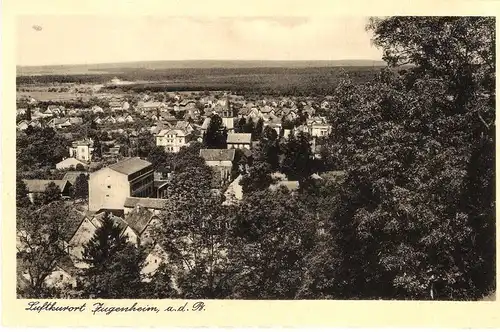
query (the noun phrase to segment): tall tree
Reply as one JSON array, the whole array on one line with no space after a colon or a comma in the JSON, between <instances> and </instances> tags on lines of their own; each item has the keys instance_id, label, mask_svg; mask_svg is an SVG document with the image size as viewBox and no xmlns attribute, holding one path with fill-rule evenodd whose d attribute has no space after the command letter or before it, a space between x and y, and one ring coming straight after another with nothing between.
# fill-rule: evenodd
<instances>
[{"instance_id":1,"label":"tall tree","mask_svg":"<svg viewBox=\"0 0 500 332\"><path fill-rule=\"evenodd\" d=\"M239 133L243 133L245 132L244 130L246 123L246 119L244 116L237 121L235 128L235 132Z\"/></svg>"},{"instance_id":2,"label":"tall tree","mask_svg":"<svg viewBox=\"0 0 500 332\"><path fill-rule=\"evenodd\" d=\"M137 143L137 156L143 158L147 158L148 156L155 147L155 139L153 135L151 133L147 132L143 132L138 136Z\"/></svg>"},{"instance_id":3,"label":"tall tree","mask_svg":"<svg viewBox=\"0 0 500 332\"><path fill-rule=\"evenodd\" d=\"M211 190L212 171L207 165L203 164L198 166L188 166L173 175L169 186L167 206L162 214L160 223L155 229L155 237L159 239L159 243L167 252L174 272L173 276L179 289L181 298L222 298L228 295L229 290L226 286L227 274L227 259L226 254L227 234L227 218L228 214L224 209L221 195L214 194Z\"/></svg>"},{"instance_id":4,"label":"tall tree","mask_svg":"<svg viewBox=\"0 0 500 332\"><path fill-rule=\"evenodd\" d=\"M142 286L141 298L154 299L167 299L177 298L178 296L177 290L175 288L172 277L175 275L168 263L162 263L155 272L150 281L146 283Z\"/></svg>"},{"instance_id":5,"label":"tall tree","mask_svg":"<svg viewBox=\"0 0 500 332\"><path fill-rule=\"evenodd\" d=\"M160 167L170 167L172 163L174 157L172 153L170 153L166 152L164 147L158 146L157 146L151 150L147 158L153 165L154 169L158 169Z\"/></svg>"},{"instance_id":6,"label":"tall tree","mask_svg":"<svg viewBox=\"0 0 500 332\"><path fill-rule=\"evenodd\" d=\"M275 191L258 191L245 197L234 213L234 225L232 235L232 243L229 253L231 260L231 271L230 286L232 290L231 297L249 299L293 299L297 296L303 276L306 255L315 245L316 229L304 205L285 188Z\"/></svg>"},{"instance_id":7,"label":"tall tree","mask_svg":"<svg viewBox=\"0 0 500 332\"><path fill-rule=\"evenodd\" d=\"M55 295L55 290L46 284L46 278L52 273L60 259L67 254L62 244L62 240L68 232L70 225L68 221L68 217L71 213L66 205L61 202L55 202L35 210L23 208L17 210L16 230L17 236L17 257L19 261L18 268L24 270L19 272L23 274L27 272L27 279L28 287L22 291L22 296L26 298L34 298L49 297Z\"/></svg>"},{"instance_id":8,"label":"tall tree","mask_svg":"<svg viewBox=\"0 0 500 332\"><path fill-rule=\"evenodd\" d=\"M25 205L29 204L28 193L29 195L28 189L26 185L22 179L18 176L16 180L16 205L19 207L25 206Z\"/></svg>"},{"instance_id":9,"label":"tall tree","mask_svg":"<svg viewBox=\"0 0 500 332\"><path fill-rule=\"evenodd\" d=\"M81 173L76 179L73 191L76 198L84 199L88 198L89 191L88 184L88 177L85 173Z\"/></svg>"},{"instance_id":10,"label":"tall tree","mask_svg":"<svg viewBox=\"0 0 500 332\"><path fill-rule=\"evenodd\" d=\"M275 130L271 128L266 126L263 131L262 137L258 145L254 150L254 159L260 161L266 162L271 166L271 170L274 171L278 170L279 166L280 145L279 144L278 136Z\"/></svg>"},{"instance_id":11,"label":"tall tree","mask_svg":"<svg viewBox=\"0 0 500 332\"><path fill-rule=\"evenodd\" d=\"M384 50L384 57L392 67L412 62L415 66L406 76L407 83L416 86L427 78L442 82L440 92L446 97L441 99L429 120L437 124L437 128L431 131L431 135L442 145L450 159L444 169L455 173L462 183L460 203L453 202L449 197L441 200L447 202L450 210L454 209L464 223L465 229L471 228L474 238L467 246L469 256L466 260L471 267L459 266L458 270L465 275L450 277L449 273L443 275L435 270L432 286L436 288L433 296L453 296L451 292L460 288L470 287L469 294L453 294L457 296L480 296L485 292L494 287L494 230L494 182L495 174L494 170L495 66L495 20L491 17L449 17L431 18L410 17L406 18L373 19L368 27L374 34L374 43ZM390 31L391 28L401 29L399 34ZM456 251L462 246L456 243Z\"/></svg>"},{"instance_id":12,"label":"tall tree","mask_svg":"<svg viewBox=\"0 0 500 332\"><path fill-rule=\"evenodd\" d=\"M243 176L240 183L244 194L247 195L255 191L263 190L268 189L273 182L271 175L272 171L271 165L266 162L261 162L256 162L249 168L248 173Z\"/></svg>"},{"instance_id":13,"label":"tall tree","mask_svg":"<svg viewBox=\"0 0 500 332\"><path fill-rule=\"evenodd\" d=\"M260 117L256 124L252 134L252 138L255 140L259 140L261 138L263 130L264 124L264 120L261 118Z\"/></svg>"},{"instance_id":14,"label":"tall tree","mask_svg":"<svg viewBox=\"0 0 500 332\"><path fill-rule=\"evenodd\" d=\"M222 118L217 114L213 114L210 118L211 119L203 138L204 144L209 148L226 148L227 132L224 127L222 122Z\"/></svg>"},{"instance_id":15,"label":"tall tree","mask_svg":"<svg viewBox=\"0 0 500 332\"><path fill-rule=\"evenodd\" d=\"M287 175L289 179L302 181L311 175L314 171L312 168L312 155L310 139L308 134L302 132L297 135L291 135L283 146L284 156L281 167L282 171Z\"/></svg>"},{"instance_id":16,"label":"tall tree","mask_svg":"<svg viewBox=\"0 0 500 332\"><path fill-rule=\"evenodd\" d=\"M27 121L31 121L32 119L32 113L31 106L28 106L26 110L26 119Z\"/></svg>"},{"instance_id":17,"label":"tall tree","mask_svg":"<svg viewBox=\"0 0 500 332\"><path fill-rule=\"evenodd\" d=\"M345 282L342 289L336 289L338 298L470 299L482 297L493 288L494 280L494 235L492 183L493 179L493 119L494 37L493 20L488 18L395 17L373 20L369 27L374 34L374 42L384 50L384 59L392 65L410 63L414 66L401 72L383 71L374 84L361 86L345 81L340 83L334 96L335 114L330 119L334 129L327 147L331 155L347 172L348 179L342 189L342 201L331 217L331 236L340 253L333 259ZM482 206L482 213L470 207L473 203ZM482 167L482 172L472 171L472 165Z\"/></svg>"},{"instance_id":18,"label":"tall tree","mask_svg":"<svg viewBox=\"0 0 500 332\"><path fill-rule=\"evenodd\" d=\"M46 187L42 197L42 200L44 204L48 204L55 201L60 200L61 196L61 192L59 187L54 182L50 182Z\"/></svg>"},{"instance_id":19,"label":"tall tree","mask_svg":"<svg viewBox=\"0 0 500 332\"><path fill-rule=\"evenodd\" d=\"M250 117L248 118L247 118L246 122L243 127L243 132L246 133L253 133L255 128L255 124L252 118Z\"/></svg>"},{"instance_id":20,"label":"tall tree","mask_svg":"<svg viewBox=\"0 0 500 332\"><path fill-rule=\"evenodd\" d=\"M39 167L54 167L56 164L69 155L66 139L52 128L40 128L34 127L29 133L21 133L16 138L16 153L17 167L20 169L27 169Z\"/></svg>"},{"instance_id":21,"label":"tall tree","mask_svg":"<svg viewBox=\"0 0 500 332\"><path fill-rule=\"evenodd\" d=\"M114 222L110 214L106 213L102 218L101 225L96 231L94 235L84 247L83 256L83 260L89 267L82 271L83 288L85 296L96 298L134 298L140 295L141 287L141 272L144 256L134 245L128 242L127 237L122 235L122 228Z\"/></svg>"}]
</instances>

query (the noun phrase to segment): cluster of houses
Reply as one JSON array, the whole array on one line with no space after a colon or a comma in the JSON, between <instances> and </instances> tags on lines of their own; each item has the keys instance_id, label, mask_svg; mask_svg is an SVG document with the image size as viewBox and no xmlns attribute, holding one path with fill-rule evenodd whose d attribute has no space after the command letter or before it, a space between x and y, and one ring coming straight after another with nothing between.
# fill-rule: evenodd
<instances>
[{"instance_id":1,"label":"cluster of houses","mask_svg":"<svg viewBox=\"0 0 500 332\"><path fill-rule=\"evenodd\" d=\"M24 180L28 190L30 199L34 202L34 196L44 193L50 182L56 183L62 197L68 196L71 187L80 173L89 174L89 192L88 211L82 212L76 209L68 221L69 229L63 240L63 245L67 253L57 265L53 272L46 278L46 284L59 287L70 285L76 286L78 269L87 268L86 264L82 261L84 246L92 237L101 224L105 212L111 212L110 216L130 242L137 246L146 246L148 251L143 270L144 281L148 282L161 263L169 257L159 245L154 243L153 238L150 231L158 220L159 213L165 208L167 201L165 197L166 186L168 182L161 176L162 180L158 180L151 163L136 157L130 157L91 173L73 171L67 172L62 180ZM234 157L234 150L201 150L200 154L206 161L208 165L228 175L231 170ZM27 279L29 274L21 269L19 277Z\"/></svg>"},{"instance_id":2,"label":"cluster of houses","mask_svg":"<svg viewBox=\"0 0 500 332\"><path fill-rule=\"evenodd\" d=\"M256 122L261 118L266 126L270 126L280 134L284 126L283 121L294 121L303 115L308 119L307 130L313 136L325 136L328 132L328 125L324 118L318 115L330 107L328 96L319 105L311 99L298 102L289 98L272 98L255 101L247 101L241 96L226 94L217 98L211 94L193 99L188 98L184 99L180 95L176 95L168 102L154 100L148 95L143 96L136 104L132 105L121 96L106 97L109 107L105 109L96 105L88 109L67 109L63 106L49 105L45 111L35 107L31 111L31 120L21 120L17 125L19 131L25 130L28 126L37 127L45 125L58 129L65 128L83 123L82 113L90 113L94 115L94 122L99 125L135 123L138 117L161 123L174 123L180 120L192 123L199 130L203 132L208 126L211 114L217 114L223 119L223 123L229 132L234 131L236 122L243 118ZM26 113L27 109L17 109L17 115L22 115ZM287 128L284 135L289 135L291 129ZM303 127L300 131L306 131Z\"/></svg>"},{"instance_id":3,"label":"cluster of houses","mask_svg":"<svg viewBox=\"0 0 500 332\"><path fill-rule=\"evenodd\" d=\"M60 190L62 196L68 195L69 189L81 173L89 175L89 193L88 210L83 212L75 209L68 219L68 228L61 244L67 254L60 259L52 272L44 281L49 285L57 287L77 286L77 271L88 267L82 259L85 244L90 240L101 225L105 213L109 212L114 223L119 226L121 234L127 236L129 242L135 245L145 247L147 251L142 273L144 283L150 281L162 262L168 261L168 254L154 239L154 235L151 231L159 221L159 214L166 208L168 200L165 193L168 182L153 169L151 163L136 157L124 159L116 163L92 173L73 171L67 172L62 180L24 180L28 189L30 198L34 195L42 193L50 182L54 182ZM232 168L236 149L202 149L199 154L210 168L228 179ZM240 183L242 176L238 175L226 188L224 194L226 198L225 204L233 204L242 199L243 193ZM270 187L271 191L283 186L293 193L300 187L298 181L288 181L283 174L275 173L271 175L275 181ZM313 179L331 178L337 181L344 176L344 172L326 172L320 176L315 173ZM21 267L17 273L21 283L29 280L29 273ZM22 246L22 242L18 240L18 246Z\"/></svg>"},{"instance_id":4,"label":"cluster of houses","mask_svg":"<svg viewBox=\"0 0 500 332\"><path fill-rule=\"evenodd\" d=\"M100 118L102 117L97 116L94 120L95 123L100 125L101 124L106 124L127 123L134 123L135 121L133 117L129 114L125 114L123 115L114 116L112 115L107 116Z\"/></svg>"},{"instance_id":5,"label":"cluster of houses","mask_svg":"<svg viewBox=\"0 0 500 332\"><path fill-rule=\"evenodd\" d=\"M145 281L149 281L161 262L168 259L164 250L153 241L150 231L167 203L168 170L154 170L151 163L137 157L117 158L117 162L93 172L88 172L90 164L94 161L94 142L90 139L73 141L69 148L69 157L56 164L56 169L68 171L61 180L31 179L24 180L32 202L43 193L51 182L55 183L63 198L70 195L71 188L80 174L88 175L89 198L87 212L76 211L69 220L70 226L62 244L68 255L60 260L53 272L45 281L51 285L76 285L76 270L86 267L82 260L83 247L101 225L105 210L112 213L113 220L134 245L150 245L143 273ZM328 99L317 105L307 101L298 103L288 98L250 102L239 96L226 95L220 99L210 95L203 96L197 100L184 99L177 94L173 101L165 102L143 99L133 106L118 97L109 101L109 110L96 106L84 111L93 112L95 124L133 123L136 117L145 117L153 121L153 126L140 129L153 134L156 146L162 147L168 152L176 153L192 141L199 140L208 128L213 114L219 115L228 134L225 149L200 149L200 155L215 172L217 181L214 186L225 184L226 205L242 199L241 175L229 183L237 148L249 153L254 143L251 133L237 132L237 124L243 119L256 123L261 119L264 126L272 128L281 137L285 138L303 131L311 135L314 147L315 139L326 136L330 133L331 127L317 111L329 108ZM77 110L67 110L63 107L50 106L44 111L34 108L31 113L31 120L24 120L17 124L18 130L24 130L31 126L40 127L44 125L59 129L81 124L82 120ZM279 174L273 176L276 180L271 189L284 186L293 191L299 187L297 181L288 181ZM120 147L113 144L107 154L118 157ZM305 118L298 126L285 126L284 121L293 122L300 117ZM21 267L18 277L25 282L29 275ZM127 136L131 139L138 136L136 132ZM19 109L17 114L23 114L26 110ZM112 129L120 133L124 129Z\"/></svg>"}]
</instances>

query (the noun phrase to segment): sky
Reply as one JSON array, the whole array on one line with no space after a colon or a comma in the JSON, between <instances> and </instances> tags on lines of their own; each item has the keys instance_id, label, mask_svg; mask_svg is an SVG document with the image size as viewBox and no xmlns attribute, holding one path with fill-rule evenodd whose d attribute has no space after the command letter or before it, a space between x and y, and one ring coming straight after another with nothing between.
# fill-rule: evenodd
<instances>
[{"instance_id":1,"label":"sky","mask_svg":"<svg viewBox=\"0 0 500 332\"><path fill-rule=\"evenodd\" d=\"M17 22L17 65L24 66L107 63L139 61L172 60L337 60L356 59L381 60L381 52L371 45L370 34L364 30L368 19L361 17L269 17L205 18L134 16L62 16L21 16Z\"/></svg>"}]
</instances>

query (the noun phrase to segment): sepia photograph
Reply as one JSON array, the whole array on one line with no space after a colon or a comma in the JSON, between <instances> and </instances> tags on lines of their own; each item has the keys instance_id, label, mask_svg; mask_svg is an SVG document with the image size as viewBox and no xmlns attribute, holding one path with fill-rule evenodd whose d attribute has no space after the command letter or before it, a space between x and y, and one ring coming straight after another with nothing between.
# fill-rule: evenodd
<instances>
[{"instance_id":1,"label":"sepia photograph","mask_svg":"<svg viewBox=\"0 0 500 332\"><path fill-rule=\"evenodd\" d=\"M25 15L16 17L16 114L15 147L16 252L16 293L18 299L178 299L201 300L351 300L496 301L495 99L496 73L496 17L481 16L348 16L176 17L159 16L66 15Z\"/></svg>"}]
</instances>

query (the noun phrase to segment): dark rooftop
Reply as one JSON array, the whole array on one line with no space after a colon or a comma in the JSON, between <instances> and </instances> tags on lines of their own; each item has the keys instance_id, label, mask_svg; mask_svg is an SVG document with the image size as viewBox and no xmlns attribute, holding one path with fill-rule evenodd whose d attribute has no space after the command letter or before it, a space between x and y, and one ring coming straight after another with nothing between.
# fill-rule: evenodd
<instances>
[{"instance_id":1,"label":"dark rooftop","mask_svg":"<svg viewBox=\"0 0 500 332\"><path fill-rule=\"evenodd\" d=\"M132 174L141 170L151 165L153 165L149 162L141 159L137 157L131 157L133 158L128 158L117 163L109 166L109 168L121 173L128 175Z\"/></svg>"},{"instance_id":2,"label":"dark rooftop","mask_svg":"<svg viewBox=\"0 0 500 332\"><path fill-rule=\"evenodd\" d=\"M124 207L129 208L135 208L136 206L140 206L151 209L163 209L166 205L167 199L151 198L129 197L127 197L124 204Z\"/></svg>"},{"instance_id":3,"label":"dark rooftop","mask_svg":"<svg viewBox=\"0 0 500 332\"><path fill-rule=\"evenodd\" d=\"M144 231L147 226L154 215L153 213L146 208L141 206L137 206L126 216L125 220L128 225L139 235Z\"/></svg>"},{"instance_id":4,"label":"dark rooftop","mask_svg":"<svg viewBox=\"0 0 500 332\"><path fill-rule=\"evenodd\" d=\"M200 152L200 156L206 161L233 161L234 159L235 154L235 150L233 149L201 149Z\"/></svg>"}]
</instances>

